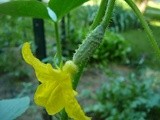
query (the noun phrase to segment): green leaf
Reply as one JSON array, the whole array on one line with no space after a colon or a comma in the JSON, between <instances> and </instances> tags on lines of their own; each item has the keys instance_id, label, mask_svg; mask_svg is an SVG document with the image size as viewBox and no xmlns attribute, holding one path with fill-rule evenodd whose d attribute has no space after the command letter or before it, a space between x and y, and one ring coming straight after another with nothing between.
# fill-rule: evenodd
<instances>
[{"instance_id":1,"label":"green leaf","mask_svg":"<svg viewBox=\"0 0 160 120\"><path fill-rule=\"evenodd\" d=\"M16 118L26 111L29 106L30 101L29 97L22 97L24 98L9 99L5 100L1 100L0 103L0 120L12 120Z\"/></svg>"},{"instance_id":2,"label":"green leaf","mask_svg":"<svg viewBox=\"0 0 160 120\"><path fill-rule=\"evenodd\" d=\"M49 2L49 6L56 14L58 18L59 19L60 19L71 10L81 5L85 2L90 1L88 0L50 0Z\"/></svg>"},{"instance_id":3,"label":"green leaf","mask_svg":"<svg viewBox=\"0 0 160 120\"><path fill-rule=\"evenodd\" d=\"M32 0L28 1L15 1L7 2L0 4L0 14L3 14L15 16L23 16L28 17L39 18L48 19L50 18L48 14L47 7L41 2L35 0Z\"/></svg>"}]
</instances>

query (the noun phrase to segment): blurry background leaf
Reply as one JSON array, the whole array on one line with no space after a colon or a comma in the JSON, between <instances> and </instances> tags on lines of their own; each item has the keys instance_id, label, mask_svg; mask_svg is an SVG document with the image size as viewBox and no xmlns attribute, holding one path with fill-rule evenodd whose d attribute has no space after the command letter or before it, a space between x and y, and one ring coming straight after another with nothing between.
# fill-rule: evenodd
<instances>
[{"instance_id":1,"label":"blurry background leaf","mask_svg":"<svg viewBox=\"0 0 160 120\"><path fill-rule=\"evenodd\" d=\"M15 1L7 2L0 4L0 14L3 14L15 16L23 16L36 18L40 18L49 19L49 15L48 14L47 9L43 3L38 1L34 1L32 0L30 1Z\"/></svg>"},{"instance_id":2,"label":"blurry background leaf","mask_svg":"<svg viewBox=\"0 0 160 120\"><path fill-rule=\"evenodd\" d=\"M12 120L16 118L26 111L29 106L30 101L29 97L24 97L22 98L11 99L5 100L1 100L0 103L0 119L3 120Z\"/></svg>"},{"instance_id":3,"label":"blurry background leaf","mask_svg":"<svg viewBox=\"0 0 160 120\"><path fill-rule=\"evenodd\" d=\"M50 0L49 2L49 6L56 14L59 20L61 18L71 10L79 6L85 2L90 1L88 0Z\"/></svg>"}]
</instances>

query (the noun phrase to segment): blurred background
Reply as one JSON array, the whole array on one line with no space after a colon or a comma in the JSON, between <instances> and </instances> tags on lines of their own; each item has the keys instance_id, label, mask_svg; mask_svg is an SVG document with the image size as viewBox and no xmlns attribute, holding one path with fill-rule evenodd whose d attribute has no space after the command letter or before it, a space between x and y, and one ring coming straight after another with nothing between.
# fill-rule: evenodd
<instances>
[{"instance_id":1,"label":"blurred background","mask_svg":"<svg viewBox=\"0 0 160 120\"><path fill-rule=\"evenodd\" d=\"M90 60L88 66L86 67L82 76L77 90L79 94L78 99L81 104L88 115L93 117L93 120L159 120L160 116L160 62L157 60L151 45L144 30L135 14L133 12L125 2L121 0L117 0L114 11L102 43L100 47L96 51ZM37 57L44 62L48 62L54 65L54 57L56 53L56 45L54 31L54 25L51 21L45 20L40 22L36 19L20 17L13 17L4 15L0 15L0 92L0 99L7 99L28 96L31 98L31 103L26 112L16 119L19 120L47 120L44 112L42 108L35 105L33 101L33 96L37 86L38 86L38 82L35 76L33 69L24 62L21 55L21 48L23 43L27 41L31 42L33 50ZM73 54L87 34L95 16L100 2L99 0L92 0L75 9L65 16L60 23L60 30L63 53L63 59L64 61L72 59ZM143 14L153 32L154 36L160 46L160 0L133 0L137 5ZM42 42L36 42L37 35L42 38ZM36 28L35 24L39 24L40 27ZM52 120L57 120L54 116Z\"/></svg>"}]
</instances>

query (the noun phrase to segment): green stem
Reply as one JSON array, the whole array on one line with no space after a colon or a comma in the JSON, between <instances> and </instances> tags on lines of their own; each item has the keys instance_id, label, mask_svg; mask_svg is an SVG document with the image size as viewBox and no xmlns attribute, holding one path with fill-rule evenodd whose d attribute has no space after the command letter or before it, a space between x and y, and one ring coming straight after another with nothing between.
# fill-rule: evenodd
<instances>
[{"instance_id":1,"label":"green stem","mask_svg":"<svg viewBox=\"0 0 160 120\"><path fill-rule=\"evenodd\" d=\"M102 39L105 32L105 28L108 26L110 18L111 18L114 6L115 0L109 0L108 3L108 4L106 8L106 12L103 20L100 24L101 25L97 25L95 29L91 31L91 32L88 36L79 47L77 51L76 52L73 57L73 61L77 64L79 68L79 72L74 76L73 87L73 89L76 89L77 86L81 75L83 71L83 69L86 64L86 62L90 56L94 53L95 49L100 45ZM91 27L92 30L95 27ZM101 5L103 5L102 3Z\"/></svg>"},{"instance_id":2,"label":"green stem","mask_svg":"<svg viewBox=\"0 0 160 120\"><path fill-rule=\"evenodd\" d=\"M95 18L91 26L91 30L95 29L100 23L102 20L105 13L108 1L109 0L101 0L100 6L97 13Z\"/></svg>"},{"instance_id":3,"label":"green stem","mask_svg":"<svg viewBox=\"0 0 160 120\"><path fill-rule=\"evenodd\" d=\"M59 31L58 22L55 22L55 33L57 46L57 53L58 61L58 65L61 69L62 65L62 53L61 42L59 34Z\"/></svg>"},{"instance_id":4,"label":"green stem","mask_svg":"<svg viewBox=\"0 0 160 120\"><path fill-rule=\"evenodd\" d=\"M109 7L107 7L105 15L103 20L101 24L105 29L108 25L111 17L112 17L112 13L114 8L115 2L115 0L108 0L108 4L106 5Z\"/></svg>"},{"instance_id":5,"label":"green stem","mask_svg":"<svg viewBox=\"0 0 160 120\"><path fill-rule=\"evenodd\" d=\"M56 37L57 49L58 65L62 70L62 63L63 65L62 60L62 49L61 42L59 34L59 31L58 22L55 22L55 33ZM68 120L68 117L66 112L64 111L66 110L62 110L61 116L61 120Z\"/></svg>"},{"instance_id":6,"label":"green stem","mask_svg":"<svg viewBox=\"0 0 160 120\"><path fill-rule=\"evenodd\" d=\"M158 59L160 59L160 51L157 43L156 40L155 40L151 30L149 27L142 14L138 8L134 3L132 0L125 0L127 4L131 7L138 17L140 21L144 28L144 29L146 32L149 38L151 44L153 48L156 55L157 55Z\"/></svg>"},{"instance_id":7,"label":"green stem","mask_svg":"<svg viewBox=\"0 0 160 120\"><path fill-rule=\"evenodd\" d=\"M83 70L85 66L87 63L88 62L83 62L82 64L78 65L79 71L78 69L78 73L73 76L74 78L72 85L73 83L73 88L75 91L78 85L78 83L83 72Z\"/></svg>"},{"instance_id":8,"label":"green stem","mask_svg":"<svg viewBox=\"0 0 160 120\"><path fill-rule=\"evenodd\" d=\"M91 26L91 30L94 30L100 23L101 22L106 10L107 5L108 1L109 0L101 0L100 6L94 20ZM73 86L74 91L77 87L78 85L78 83L83 72L84 68L87 63L88 62L83 62L79 65L78 66L79 70L77 74L74 75Z\"/></svg>"}]
</instances>

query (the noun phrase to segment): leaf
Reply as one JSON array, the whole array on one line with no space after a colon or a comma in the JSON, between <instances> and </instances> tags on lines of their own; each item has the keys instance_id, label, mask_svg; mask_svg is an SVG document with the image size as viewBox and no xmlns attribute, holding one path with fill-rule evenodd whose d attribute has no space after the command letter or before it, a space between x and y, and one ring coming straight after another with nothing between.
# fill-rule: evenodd
<instances>
[{"instance_id":1,"label":"leaf","mask_svg":"<svg viewBox=\"0 0 160 120\"><path fill-rule=\"evenodd\" d=\"M90 0L50 0L49 2L49 6L56 14L58 18L59 19L60 19L71 10L79 6L88 1Z\"/></svg>"},{"instance_id":2,"label":"leaf","mask_svg":"<svg viewBox=\"0 0 160 120\"><path fill-rule=\"evenodd\" d=\"M48 13L51 19L55 22L57 21L57 17L54 11L53 11L48 7L47 6Z\"/></svg>"},{"instance_id":3,"label":"leaf","mask_svg":"<svg viewBox=\"0 0 160 120\"><path fill-rule=\"evenodd\" d=\"M0 120L12 120L16 118L26 111L29 106L30 101L29 97L22 97L24 98L9 99L5 100L1 100L0 103Z\"/></svg>"},{"instance_id":4,"label":"leaf","mask_svg":"<svg viewBox=\"0 0 160 120\"><path fill-rule=\"evenodd\" d=\"M23 16L28 17L39 18L48 19L50 18L48 14L47 7L41 2L35 0L32 0L28 1L15 1L7 2L0 4L0 14L3 14L15 16Z\"/></svg>"}]
</instances>

